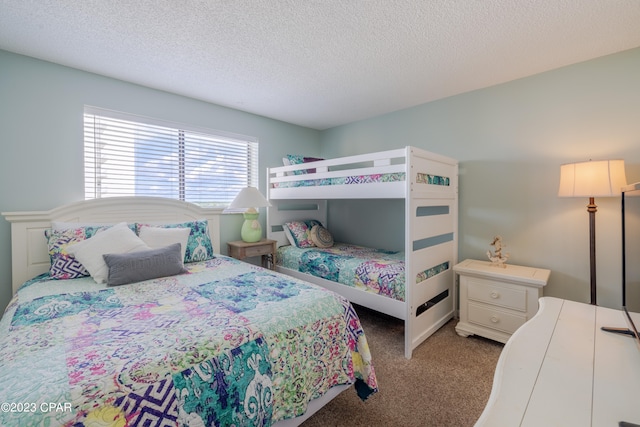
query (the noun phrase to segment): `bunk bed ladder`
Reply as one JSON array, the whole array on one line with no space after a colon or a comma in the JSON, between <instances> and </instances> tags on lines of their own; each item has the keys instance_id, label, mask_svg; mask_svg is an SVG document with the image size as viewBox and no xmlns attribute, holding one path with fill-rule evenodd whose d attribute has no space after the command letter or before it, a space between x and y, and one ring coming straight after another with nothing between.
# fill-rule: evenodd
<instances>
[{"instance_id":1,"label":"bunk bed ladder","mask_svg":"<svg viewBox=\"0 0 640 427\"><path fill-rule=\"evenodd\" d=\"M406 275L405 294L406 305L405 326L405 357L410 358L414 349L453 317L454 313L455 290L453 268L457 260L457 183L458 167L456 162L444 157L440 158L413 147L407 147L406 166L405 229L405 271Z\"/></svg>"}]
</instances>

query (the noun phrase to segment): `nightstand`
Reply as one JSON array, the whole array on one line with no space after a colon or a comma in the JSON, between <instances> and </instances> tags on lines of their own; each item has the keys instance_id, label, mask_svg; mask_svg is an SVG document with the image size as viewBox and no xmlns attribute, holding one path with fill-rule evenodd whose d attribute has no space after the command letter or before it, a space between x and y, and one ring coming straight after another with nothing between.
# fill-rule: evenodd
<instances>
[{"instance_id":1,"label":"nightstand","mask_svg":"<svg viewBox=\"0 0 640 427\"><path fill-rule=\"evenodd\" d=\"M458 334L465 337L474 334L505 343L516 330L537 313L539 299L543 293L543 288L547 283L550 274L550 270L507 264L505 268L492 265L489 261L470 260L468 259L454 266L454 271L459 275L459 289L460 319L455 328Z\"/></svg>"},{"instance_id":2,"label":"nightstand","mask_svg":"<svg viewBox=\"0 0 640 427\"><path fill-rule=\"evenodd\" d=\"M229 256L241 260L252 257L261 256L262 258L262 266L274 270L276 269L276 247L277 241L275 240L263 239L254 243L249 243L242 241L233 241L227 243Z\"/></svg>"}]
</instances>

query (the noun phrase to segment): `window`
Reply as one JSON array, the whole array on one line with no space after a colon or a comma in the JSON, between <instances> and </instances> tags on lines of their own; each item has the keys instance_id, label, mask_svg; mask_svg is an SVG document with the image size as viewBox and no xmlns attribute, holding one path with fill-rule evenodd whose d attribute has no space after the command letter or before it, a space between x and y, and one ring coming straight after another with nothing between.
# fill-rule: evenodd
<instances>
[{"instance_id":1,"label":"window","mask_svg":"<svg viewBox=\"0 0 640 427\"><path fill-rule=\"evenodd\" d=\"M255 138L229 134L217 131L204 130L142 117L85 106L84 117L84 147L85 199L120 196L146 196L167 197L191 202L206 207L223 207L228 205L242 188L249 186L258 187L258 144Z\"/></svg>"}]
</instances>

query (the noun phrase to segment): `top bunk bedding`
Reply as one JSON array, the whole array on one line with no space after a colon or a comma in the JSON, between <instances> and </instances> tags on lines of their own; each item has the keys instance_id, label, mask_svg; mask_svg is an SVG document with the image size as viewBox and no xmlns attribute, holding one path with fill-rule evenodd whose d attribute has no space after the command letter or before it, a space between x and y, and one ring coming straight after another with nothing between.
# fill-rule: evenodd
<instances>
[{"instance_id":1,"label":"top bunk bedding","mask_svg":"<svg viewBox=\"0 0 640 427\"><path fill-rule=\"evenodd\" d=\"M412 147L331 159L322 159L289 155L283 159L284 166L271 168L267 171L269 199L314 198L407 198L410 183L418 185L425 191L444 194L455 192L457 187L457 161L452 159Z\"/></svg>"},{"instance_id":2,"label":"top bunk bedding","mask_svg":"<svg viewBox=\"0 0 640 427\"><path fill-rule=\"evenodd\" d=\"M405 173L385 173L383 174L353 175L330 178L307 179L299 178L293 180L278 182L273 182L271 188L275 189L280 188L305 187L322 186L351 185L377 183L399 182L405 180Z\"/></svg>"}]
</instances>

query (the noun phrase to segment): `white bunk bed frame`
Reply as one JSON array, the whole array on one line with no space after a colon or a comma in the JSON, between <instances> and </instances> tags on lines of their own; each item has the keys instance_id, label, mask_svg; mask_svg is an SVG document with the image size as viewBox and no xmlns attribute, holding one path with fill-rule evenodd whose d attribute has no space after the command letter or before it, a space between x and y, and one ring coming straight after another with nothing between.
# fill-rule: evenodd
<instances>
[{"instance_id":1,"label":"white bunk bed frame","mask_svg":"<svg viewBox=\"0 0 640 427\"><path fill-rule=\"evenodd\" d=\"M319 285L343 295L354 303L403 320L405 324L405 357L410 359L415 348L453 317L456 297L455 276L452 268L457 262L458 244L458 164L456 160L413 147L409 146L402 149L317 161L312 163L271 168L267 170L267 196L272 206L267 211L267 237L278 241L278 246L289 244L282 227L285 222L294 220L315 219L331 230L327 222L327 199L405 199L404 223L405 227L404 245L405 259L405 301L400 301L279 266L278 271ZM300 186L274 188L274 184L289 183L305 180L338 178L382 173L405 173L403 181L338 185ZM418 274L448 262L448 269L416 284ZM447 177L449 185L438 185L425 182L430 177ZM297 175L292 173L297 170L306 170L310 172Z\"/></svg>"}]
</instances>

